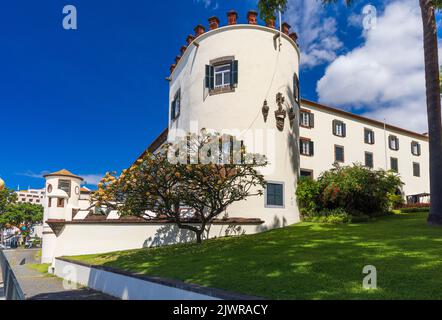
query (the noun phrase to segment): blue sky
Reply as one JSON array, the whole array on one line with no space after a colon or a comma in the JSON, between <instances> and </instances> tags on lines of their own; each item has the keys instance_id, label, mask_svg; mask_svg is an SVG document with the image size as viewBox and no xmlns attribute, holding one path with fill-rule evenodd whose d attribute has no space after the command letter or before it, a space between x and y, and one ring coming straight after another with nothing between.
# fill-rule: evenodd
<instances>
[{"instance_id":1,"label":"blue sky","mask_svg":"<svg viewBox=\"0 0 442 320\"><path fill-rule=\"evenodd\" d=\"M67 1L57 0L33 1L16 0L0 3L0 136L0 176L10 188L44 187L43 173L64 168L86 177L91 184L108 170L120 170L128 166L167 125L168 95L168 83L163 79L168 75L169 67L189 33L199 23L207 25L207 18L216 14L225 25L227 10L238 10L240 22L245 22L247 10L256 8L256 0L166 0L160 1L130 0L88 0ZM405 123L405 115L421 107L421 102L411 105L405 101L422 99L422 64L419 47L403 60L416 62L407 69L388 60L389 52L402 51L401 45L422 47L417 34L410 36L410 30L415 27L417 0L389 1L361 1L349 10L340 5L325 9L315 0L289 0L289 11L284 15L299 35L303 61L301 77L302 97L327 103L366 115L389 118L396 124L416 130L425 131L425 119L418 119L413 123ZM373 4L378 11L380 28L374 33L363 31L361 11L366 4ZM75 5L78 11L78 30L66 30L62 29L63 7L69 4ZM403 30L389 36L390 25L397 20L405 20ZM372 72L380 72L384 76L377 86L372 83ZM374 63L359 70L370 57L374 57ZM358 92L362 94L344 95L343 91ZM362 75L353 80L355 73ZM399 44L389 48L391 42Z\"/></svg>"}]
</instances>

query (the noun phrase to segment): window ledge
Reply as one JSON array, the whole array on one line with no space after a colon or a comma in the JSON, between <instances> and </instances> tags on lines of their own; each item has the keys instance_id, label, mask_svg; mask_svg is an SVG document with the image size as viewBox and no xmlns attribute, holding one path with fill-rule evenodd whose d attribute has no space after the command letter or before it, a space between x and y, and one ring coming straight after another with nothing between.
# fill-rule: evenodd
<instances>
[{"instance_id":1,"label":"window ledge","mask_svg":"<svg viewBox=\"0 0 442 320\"><path fill-rule=\"evenodd\" d=\"M219 87L212 89L209 90L209 94L210 96L215 95L226 93L235 92L235 88L233 86L233 88L229 86L225 86L223 87Z\"/></svg>"}]
</instances>

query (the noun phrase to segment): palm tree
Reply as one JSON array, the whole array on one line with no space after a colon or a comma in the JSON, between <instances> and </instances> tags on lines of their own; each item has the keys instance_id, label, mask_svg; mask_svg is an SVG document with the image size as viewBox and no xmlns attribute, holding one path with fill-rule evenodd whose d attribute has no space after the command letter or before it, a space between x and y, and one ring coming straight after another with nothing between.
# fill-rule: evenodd
<instances>
[{"instance_id":1,"label":"palm tree","mask_svg":"<svg viewBox=\"0 0 442 320\"><path fill-rule=\"evenodd\" d=\"M441 84L439 80L439 71L438 52L437 29L435 15L435 10L442 10L442 0L419 0L421 11L423 24L424 44L425 70L428 125L430 157L430 183L431 205L428 224L442 226L442 143ZM275 16L278 11L285 12L287 5L287 0L260 0L258 5L262 19L266 21ZM323 4L328 4L335 3L337 0L321 0ZM346 0L347 7L357 0Z\"/></svg>"}]
</instances>

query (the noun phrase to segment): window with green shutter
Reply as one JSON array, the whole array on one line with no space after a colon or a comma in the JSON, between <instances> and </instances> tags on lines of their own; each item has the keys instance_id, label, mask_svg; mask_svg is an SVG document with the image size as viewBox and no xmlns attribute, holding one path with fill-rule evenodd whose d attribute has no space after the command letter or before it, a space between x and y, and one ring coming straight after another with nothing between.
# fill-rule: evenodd
<instances>
[{"instance_id":1,"label":"window with green shutter","mask_svg":"<svg viewBox=\"0 0 442 320\"><path fill-rule=\"evenodd\" d=\"M220 58L215 60L205 67L205 88L208 89L210 94L215 94L219 93L232 92L236 88L238 84L239 72L238 73L239 67L238 61L231 58Z\"/></svg>"}]
</instances>

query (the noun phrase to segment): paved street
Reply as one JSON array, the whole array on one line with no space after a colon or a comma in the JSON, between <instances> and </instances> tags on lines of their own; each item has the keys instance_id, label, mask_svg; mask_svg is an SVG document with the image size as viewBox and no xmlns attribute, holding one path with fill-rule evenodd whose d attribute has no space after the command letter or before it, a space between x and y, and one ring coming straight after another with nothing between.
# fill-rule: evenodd
<instances>
[{"instance_id":1,"label":"paved street","mask_svg":"<svg viewBox=\"0 0 442 320\"><path fill-rule=\"evenodd\" d=\"M64 289L62 279L45 274L39 272L29 268L26 264L40 263L35 258L38 250L32 249L10 250L4 252L10 264L26 298L32 300L105 300L114 299L114 298L96 291L87 288L81 287L74 290Z\"/></svg>"},{"instance_id":2,"label":"paved street","mask_svg":"<svg viewBox=\"0 0 442 320\"><path fill-rule=\"evenodd\" d=\"M3 282L1 268L0 271L0 300L5 300L4 293L4 291Z\"/></svg>"}]
</instances>

